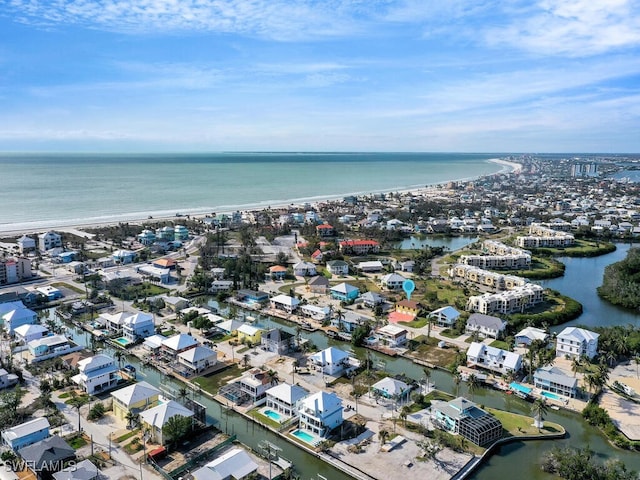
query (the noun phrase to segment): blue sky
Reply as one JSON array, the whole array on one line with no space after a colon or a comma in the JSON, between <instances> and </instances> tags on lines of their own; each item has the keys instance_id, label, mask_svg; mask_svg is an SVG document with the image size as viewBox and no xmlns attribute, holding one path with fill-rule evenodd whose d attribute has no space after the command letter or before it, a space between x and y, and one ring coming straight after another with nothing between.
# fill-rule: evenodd
<instances>
[{"instance_id":1,"label":"blue sky","mask_svg":"<svg viewBox=\"0 0 640 480\"><path fill-rule=\"evenodd\" d=\"M0 151L220 151L235 150L547 152L640 152L640 0L41 0L0 0Z\"/></svg>"}]
</instances>

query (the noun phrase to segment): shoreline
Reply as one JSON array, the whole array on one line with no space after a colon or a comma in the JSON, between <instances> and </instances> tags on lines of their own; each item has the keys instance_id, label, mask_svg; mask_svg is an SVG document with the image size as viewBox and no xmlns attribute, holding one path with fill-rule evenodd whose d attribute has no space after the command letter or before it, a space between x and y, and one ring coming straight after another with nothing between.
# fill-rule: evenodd
<instances>
[{"instance_id":1,"label":"shoreline","mask_svg":"<svg viewBox=\"0 0 640 480\"><path fill-rule=\"evenodd\" d=\"M523 167L518 163L498 158L493 158L484 161L502 166L500 170L490 174L451 180L420 186L393 187L384 189L365 192L351 192L321 197L312 197L277 201L273 203L266 201L250 204L240 205L236 208L227 209L223 206L219 212L214 209L196 208L190 211L178 212L181 216L171 215L166 212L160 212L156 215L151 212L141 212L108 217L103 220L99 217L89 217L85 219L74 219L54 221L47 223L41 221L7 224L0 224L0 239L24 235L32 235L41 233L51 230L71 233L89 238L92 236L82 230L86 228L98 228L123 223L142 224L148 222L174 221L188 217L192 219L202 219L210 215L214 210L216 214L230 214L236 211L246 212L285 208L293 206L299 207L309 202L313 206L326 202L336 201L346 196L353 196L360 197L374 194L396 192L402 194L411 194L421 196L428 196L434 194L437 186L446 184L450 182L470 182L478 179L501 174L519 174Z\"/></svg>"}]
</instances>

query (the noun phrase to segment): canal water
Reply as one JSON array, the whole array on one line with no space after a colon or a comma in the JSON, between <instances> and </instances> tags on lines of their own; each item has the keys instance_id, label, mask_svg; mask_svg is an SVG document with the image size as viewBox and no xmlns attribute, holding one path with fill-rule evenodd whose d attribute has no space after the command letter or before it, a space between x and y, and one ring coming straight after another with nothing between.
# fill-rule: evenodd
<instances>
[{"instance_id":1,"label":"canal water","mask_svg":"<svg viewBox=\"0 0 640 480\"><path fill-rule=\"evenodd\" d=\"M450 251L458 250L472 243L476 242L480 238L475 235L462 235L453 237L436 235L426 235L422 236L412 236L400 242L395 247L402 250L409 250L422 249L427 246L432 247L445 247Z\"/></svg>"},{"instance_id":2,"label":"canal water","mask_svg":"<svg viewBox=\"0 0 640 480\"><path fill-rule=\"evenodd\" d=\"M610 458L618 458L630 468L640 472L640 454L615 449L600 432L583 421L579 414L563 411L550 410L545 419L562 424L568 432L566 439L558 441L543 441L517 442L503 446L470 477L477 480L518 477L536 480L557 478L540 471L539 462L544 453L557 446L588 446L598 460L603 461ZM541 282L544 286L555 289L580 301L584 306L584 314L578 319L570 323L589 326L637 323L639 315L634 312L614 307L599 299L595 290L601 283L603 271L607 265L623 259L631 246L620 244L615 252L597 258L560 258L567 266L564 278ZM207 414L210 422L217 423L220 429L228 433L237 435L239 441L258 451L261 440L267 440L282 449L281 456L292 461L303 480L316 479L318 474L332 480L347 480L351 477L282 439L268 430L235 413L228 413L216 402L203 395L195 393L194 399L207 407ZM321 349L332 346L351 351L362 360L369 354L374 362L391 374L405 373L408 377L418 380L424 376L422 367L402 358L391 358L373 351L353 347L347 343L332 339L319 332L305 332L304 336ZM473 394L473 400L480 404L530 416L530 404L514 396L489 389L480 389ZM128 356L127 361L136 367L139 379L143 379L154 385L167 387L176 391L183 386L180 382L162 375L151 367L142 365L135 357ZM430 380L440 390L456 394L456 389L452 377L448 372L432 370ZM295 326L280 320L254 314L257 324L264 327L278 326L291 333L295 333ZM89 334L81 330L70 330L77 343L85 346L89 345ZM466 395L466 386L463 382L459 387L459 395ZM106 353L112 353L111 347L105 346Z\"/></svg>"}]
</instances>

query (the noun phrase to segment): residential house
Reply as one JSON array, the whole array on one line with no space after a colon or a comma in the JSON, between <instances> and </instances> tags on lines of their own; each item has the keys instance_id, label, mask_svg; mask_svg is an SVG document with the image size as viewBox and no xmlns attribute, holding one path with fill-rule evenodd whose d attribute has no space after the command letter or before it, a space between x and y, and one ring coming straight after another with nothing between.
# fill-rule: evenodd
<instances>
[{"instance_id":1,"label":"residential house","mask_svg":"<svg viewBox=\"0 0 640 480\"><path fill-rule=\"evenodd\" d=\"M44 480L52 478L52 474L63 469L67 463L76 458L75 450L60 437L56 435L54 435L22 448L18 451L18 455L24 460L25 464L33 473L35 478Z\"/></svg>"},{"instance_id":2,"label":"residential house","mask_svg":"<svg viewBox=\"0 0 640 480\"><path fill-rule=\"evenodd\" d=\"M388 324L375 330L375 336L379 343L393 348L397 348L405 346L407 342L408 331L405 329L392 324Z\"/></svg>"},{"instance_id":3,"label":"residential house","mask_svg":"<svg viewBox=\"0 0 640 480\"><path fill-rule=\"evenodd\" d=\"M454 434L458 434L477 445L481 446L491 444L502 437L503 427L499 420L489 413L479 407L474 403L461 396L449 402L437 400L433 400L431 409L432 415L432 421L439 427Z\"/></svg>"},{"instance_id":4,"label":"residential house","mask_svg":"<svg viewBox=\"0 0 640 480\"><path fill-rule=\"evenodd\" d=\"M175 270L177 266L177 261L172 258L159 258L152 261L152 266L153 266L160 269L164 269Z\"/></svg>"},{"instance_id":5,"label":"residential house","mask_svg":"<svg viewBox=\"0 0 640 480\"><path fill-rule=\"evenodd\" d=\"M450 306L446 306L435 310L430 313L428 317L433 322L439 327L446 328L452 328L455 326L456 322L460 315L460 313L454 307Z\"/></svg>"},{"instance_id":6,"label":"residential house","mask_svg":"<svg viewBox=\"0 0 640 480\"><path fill-rule=\"evenodd\" d=\"M266 403L266 391L273 386L273 379L264 371L260 369L254 369L249 372L239 379L239 385L241 393L252 403L257 406Z\"/></svg>"},{"instance_id":7,"label":"residential house","mask_svg":"<svg viewBox=\"0 0 640 480\"><path fill-rule=\"evenodd\" d=\"M0 389L8 388L13 386L17 384L19 380L18 376L16 374L10 373L4 368L0 368Z\"/></svg>"},{"instance_id":8,"label":"residential house","mask_svg":"<svg viewBox=\"0 0 640 480\"><path fill-rule=\"evenodd\" d=\"M104 324L106 329L111 333L121 335L124 322L124 320L132 315L132 313L123 311L115 314L103 313L98 317L98 321L100 321Z\"/></svg>"},{"instance_id":9,"label":"residential house","mask_svg":"<svg viewBox=\"0 0 640 480\"><path fill-rule=\"evenodd\" d=\"M84 390L87 394L92 395L97 394L115 387L119 381L117 373L119 369L114 359L104 354L101 354L78 361L79 374L72 377L73 381Z\"/></svg>"},{"instance_id":10,"label":"residential house","mask_svg":"<svg viewBox=\"0 0 640 480\"><path fill-rule=\"evenodd\" d=\"M366 261L358 263L357 269L364 273L374 273L381 272L384 267L381 261L376 260L374 261Z\"/></svg>"},{"instance_id":11,"label":"residential house","mask_svg":"<svg viewBox=\"0 0 640 480\"><path fill-rule=\"evenodd\" d=\"M557 335L556 342L556 355L566 355L570 357L578 357L585 356L591 359L597 355L598 342L599 334L588 330L575 327L567 327Z\"/></svg>"},{"instance_id":12,"label":"residential house","mask_svg":"<svg viewBox=\"0 0 640 480\"><path fill-rule=\"evenodd\" d=\"M330 318L331 312L331 307L322 307L315 305L307 304L303 304L299 310L302 315L308 318L311 318L317 321L322 322Z\"/></svg>"},{"instance_id":13,"label":"residential house","mask_svg":"<svg viewBox=\"0 0 640 480\"><path fill-rule=\"evenodd\" d=\"M207 347L198 345L194 348L191 348L178 354L177 357L179 364L187 368L188 373L192 374L197 374L217 364L217 352Z\"/></svg>"},{"instance_id":14,"label":"residential house","mask_svg":"<svg viewBox=\"0 0 640 480\"><path fill-rule=\"evenodd\" d=\"M123 421L127 421L127 416L130 411L134 416L147 409L148 407L157 405L161 391L154 386L144 381L142 381L115 391L111 392L111 396L113 400L113 413L115 417Z\"/></svg>"},{"instance_id":15,"label":"residential house","mask_svg":"<svg viewBox=\"0 0 640 480\"><path fill-rule=\"evenodd\" d=\"M335 231L333 226L325 223L320 225L316 226L316 231L318 236L321 238L331 237L335 235Z\"/></svg>"},{"instance_id":16,"label":"residential house","mask_svg":"<svg viewBox=\"0 0 640 480\"><path fill-rule=\"evenodd\" d=\"M312 293L321 294L326 294L329 287L329 281L326 277L322 275L318 275L310 279L307 285L308 290Z\"/></svg>"},{"instance_id":17,"label":"residential house","mask_svg":"<svg viewBox=\"0 0 640 480\"><path fill-rule=\"evenodd\" d=\"M57 233L53 231L51 231L38 235L38 241L39 249L42 253L52 249L62 247L62 237Z\"/></svg>"},{"instance_id":18,"label":"residential house","mask_svg":"<svg viewBox=\"0 0 640 480\"><path fill-rule=\"evenodd\" d=\"M179 240L183 241L188 239L189 237L189 231L186 226L180 225L176 225L174 228L174 236L175 240Z\"/></svg>"},{"instance_id":19,"label":"residential house","mask_svg":"<svg viewBox=\"0 0 640 480\"><path fill-rule=\"evenodd\" d=\"M114 262L121 265L133 263L136 257L136 253L132 251L128 250L122 250L122 249L113 252L111 256Z\"/></svg>"},{"instance_id":20,"label":"residential house","mask_svg":"<svg viewBox=\"0 0 640 480\"><path fill-rule=\"evenodd\" d=\"M565 371L557 367L551 366L547 366L536 369L534 373L533 382L535 387L545 391L571 398L576 398L578 391L578 380L573 376L568 375Z\"/></svg>"},{"instance_id":21,"label":"residential house","mask_svg":"<svg viewBox=\"0 0 640 480\"><path fill-rule=\"evenodd\" d=\"M338 300L348 302L356 299L359 295L359 290L358 288L344 282L331 288L330 291L332 297Z\"/></svg>"},{"instance_id":22,"label":"residential house","mask_svg":"<svg viewBox=\"0 0 640 480\"><path fill-rule=\"evenodd\" d=\"M209 292L213 293L222 292L230 292L233 288L234 282L231 280L213 280L209 288Z\"/></svg>"},{"instance_id":23,"label":"residential house","mask_svg":"<svg viewBox=\"0 0 640 480\"><path fill-rule=\"evenodd\" d=\"M147 429L150 434L150 441L163 445L167 442L164 436L163 427L167 424L168 420L176 416L180 416L189 418L193 418L194 414L193 412L179 403L172 400L167 400L160 403L156 406L146 409L139 414L141 424L143 429Z\"/></svg>"},{"instance_id":24,"label":"residential house","mask_svg":"<svg viewBox=\"0 0 640 480\"><path fill-rule=\"evenodd\" d=\"M348 353L334 347L330 347L312 355L308 359L309 365L324 374L336 377L338 377L346 373L352 366L350 360L350 356Z\"/></svg>"},{"instance_id":25,"label":"residential house","mask_svg":"<svg viewBox=\"0 0 640 480\"><path fill-rule=\"evenodd\" d=\"M273 280L283 280L285 277L287 273L287 268L281 265L276 265L269 267L269 275L272 281Z\"/></svg>"},{"instance_id":26,"label":"residential house","mask_svg":"<svg viewBox=\"0 0 640 480\"><path fill-rule=\"evenodd\" d=\"M48 301L53 301L62 297L62 292L57 288L51 285L41 287L37 287L36 290L47 298Z\"/></svg>"},{"instance_id":27,"label":"residential house","mask_svg":"<svg viewBox=\"0 0 640 480\"><path fill-rule=\"evenodd\" d=\"M349 269L348 263L342 260L333 260L326 263L326 267L329 272L333 275L348 275Z\"/></svg>"},{"instance_id":28,"label":"residential house","mask_svg":"<svg viewBox=\"0 0 640 480\"><path fill-rule=\"evenodd\" d=\"M236 292L235 299L250 306L266 304L269 300L269 294L265 292L246 289L241 289Z\"/></svg>"},{"instance_id":29,"label":"residential house","mask_svg":"<svg viewBox=\"0 0 640 480\"><path fill-rule=\"evenodd\" d=\"M279 328L274 328L263 333L261 337L261 348L266 351L273 352L284 355L290 352L293 345L294 335Z\"/></svg>"},{"instance_id":30,"label":"residential house","mask_svg":"<svg viewBox=\"0 0 640 480\"><path fill-rule=\"evenodd\" d=\"M470 334L477 332L481 338L492 338L496 339L502 337L507 325L506 321L496 317L475 313L469 317L466 324L465 331Z\"/></svg>"},{"instance_id":31,"label":"residential house","mask_svg":"<svg viewBox=\"0 0 640 480\"><path fill-rule=\"evenodd\" d=\"M317 274L316 267L313 263L302 261L293 265L293 272L295 276L314 276Z\"/></svg>"},{"instance_id":32,"label":"residential house","mask_svg":"<svg viewBox=\"0 0 640 480\"><path fill-rule=\"evenodd\" d=\"M396 273L392 273L382 276L380 282L382 287L392 291L401 290L405 281L408 280L403 276Z\"/></svg>"},{"instance_id":33,"label":"residential house","mask_svg":"<svg viewBox=\"0 0 640 480\"><path fill-rule=\"evenodd\" d=\"M368 291L361 295L360 298L365 307L371 308L375 308L377 305L381 305L384 301L384 297L374 292Z\"/></svg>"},{"instance_id":34,"label":"residential house","mask_svg":"<svg viewBox=\"0 0 640 480\"><path fill-rule=\"evenodd\" d=\"M401 404L409 401L412 387L404 382L391 377L385 377L371 386L371 389L374 395L379 395L385 398L394 400Z\"/></svg>"},{"instance_id":35,"label":"residential house","mask_svg":"<svg viewBox=\"0 0 640 480\"><path fill-rule=\"evenodd\" d=\"M28 446L45 439L50 436L50 423L46 417L39 417L2 431L1 435L4 443L15 452L24 447Z\"/></svg>"},{"instance_id":36,"label":"residential house","mask_svg":"<svg viewBox=\"0 0 640 480\"><path fill-rule=\"evenodd\" d=\"M475 366L501 374L506 374L509 372L517 372L521 369L522 363L522 357L521 355L477 342L472 342L467 351L467 366Z\"/></svg>"},{"instance_id":37,"label":"residential house","mask_svg":"<svg viewBox=\"0 0 640 480\"><path fill-rule=\"evenodd\" d=\"M122 325L122 333L124 337L131 342L134 343L147 337L155 334L155 328L154 319L152 315L143 312L139 312L125 318Z\"/></svg>"},{"instance_id":38,"label":"residential house","mask_svg":"<svg viewBox=\"0 0 640 480\"><path fill-rule=\"evenodd\" d=\"M156 334L145 338L143 343L143 347L147 350L153 353L158 353L162 346L162 342L168 338L160 334Z\"/></svg>"},{"instance_id":39,"label":"residential house","mask_svg":"<svg viewBox=\"0 0 640 480\"><path fill-rule=\"evenodd\" d=\"M177 313L183 310L188 307L190 303L188 299L181 297L164 295L160 297L164 302L166 308L175 313Z\"/></svg>"},{"instance_id":40,"label":"residential house","mask_svg":"<svg viewBox=\"0 0 640 480\"><path fill-rule=\"evenodd\" d=\"M536 340L544 342L546 344L549 338L549 334L543 330L538 328L528 326L518 332L515 336L515 341L516 345L529 346L532 342Z\"/></svg>"},{"instance_id":41,"label":"residential house","mask_svg":"<svg viewBox=\"0 0 640 480\"><path fill-rule=\"evenodd\" d=\"M300 401L304 398L309 395L308 391L298 385L291 385L286 383L282 383L268 389L266 392L266 406L286 416L291 417L297 415L297 408Z\"/></svg>"},{"instance_id":42,"label":"residential house","mask_svg":"<svg viewBox=\"0 0 640 480\"><path fill-rule=\"evenodd\" d=\"M166 358L175 360L179 354L193 348L198 347L198 342L195 338L187 334L181 333L171 336L162 342L161 354Z\"/></svg>"},{"instance_id":43,"label":"residential house","mask_svg":"<svg viewBox=\"0 0 640 480\"><path fill-rule=\"evenodd\" d=\"M282 294L280 294L270 299L270 308L278 310L282 310L286 312L291 313L297 309L300 302L297 298Z\"/></svg>"},{"instance_id":44,"label":"residential house","mask_svg":"<svg viewBox=\"0 0 640 480\"><path fill-rule=\"evenodd\" d=\"M141 232L141 233L137 235L137 238L138 242L145 246L148 246L153 244L156 240L156 236L154 232L150 230L146 229Z\"/></svg>"},{"instance_id":45,"label":"residential house","mask_svg":"<svg viewBox=\"0 0 640 480\"><path fill-rule=\"evenodd\" d=\"M32 361L35 362L44 360L69 353L83 348L79 346L72 346L71 342L63 335L52 335L31 341L27 344L29 352L33 358Z\"/></svg>"},{"instance_id":46,"label":"residential house","mask_svg":"<svg viewBox=\"0 0 640 480\"><path fill-rule=\"evenodd\" d=\"M260 344L260 341L263 330L248 324L243 324L237 329L238 341L242 343L247 343L252 345L256 345Z\"/></svg>"},{"instance_id":47,"label":"residential house","mask_svg":"<svg viewBox=\"0 0 640 480\"><path fill-rule=\"evenodd\" d=\"M18 247L19 253L23 255L36 250L36 241L32 238L25 235L19 238L16 242Z\"/></svg>"},{"instance_id":48,"label":"residential house","mask_svg":"<svg viewBox=\"0 0 640 480\"><path fill-rule=\"evenodd\" d=\"M333 430L341 425L343 421L343 411L342 400L334 393L329 393L320 391L303 399L299 403L298 415L299 417L299 428L310 431L321 437L325 437Z\"/></svg>"},{"instance_id":49,"label":"residential house","mask_svg":"<svg viewBox=\"0 0 640 480\"><path fill-rule=\"evenodd\" d=\"M395 311L399 313L409 315L414 317L418 316L421 310L421 306L418 302L406 299L405 299L396 303L395 307Z\"/></svg>"},{"instance_id":50,"label":"residential house","mask_svg":"<svg viewBox=\"0 0 640 480\"><path fill-rule=\"evenodd\" d=\"M226 335L236 335L239 328L246 323L239 320L234 319L230 319L219 323L215 326Z\"/></svg>"},{"instance_id":51,"label":"residential house","mask_svg":"<svg viewBox=\"0 0 640 480\"><path fill-rule=\"evenodd\" d=\"M314 264L318 264L322 262L324 258L324 254L320 249L317 249L311 254L311 258Z\"/></svg>"},{"instance_id":52,"label":"residential house","mask_svg":"<svg viewBox=\"0 0 640 480\"><path fill-rule=\"evenodd\" d=\"M238 448L233 448L192 473L193 480L247 480L253 477L257 471L259 466L249 455L245 450Z\"/></svg>"},{"instance_id":53,"label":"residential house","mask_svg":"<svg viewBox=\"0 0 640 480\"><path fill-rule=\"evenodd\" d=\"M1 316L2 321L5 329L9 335L13 335L16 328L25 325L33 325L37 323L38 320L37 313L23 306L9 311Z\"/></svg>"},{"instance_id":54,"label":"residential house","mask_svg":"<svg viewBox=\"0 0 640 480\"><path fill-rule=\"evenodd\" d=\"M86 459L53 474L53 480L97 480L101 477L101 473L97 466L95 466L90 460Z\"/></svg>"},{"instance_id":55,"label":"residential house","mask_svg":"<svg viewBox=\"0 0 640 480\"><path fill-rule=\"evenodd\" d=\"M171 283L171 270L167 268L159 268L153 265L145 265L140 266L136 267L136 272L143 277L147 277L152 280L159 282L163 284L167 284Z\"/></svg>"},{"instance_id":56,"label":"residential house","mask_svg":"<svg viewBox=\"0 0 640 480\"><path fill-rule=\"evenodd\" d=\"M339 243L339 248L343 253L351 255L366 255L372 253L376 253L379 251L380 247L378 242L373 240L347 240Z\"/></svg>"},{"instance_id":57,"label":"residential house","mask_svg":"<svg viewBox=\"0 0 640 480\"><path fill-rule=\"evenodd\" d=\"M406 261L401 261L396 263L396 268L403 272L413 272L415 265L416 262L413 260L404 260Z\"/></svg>"}]
</instances>

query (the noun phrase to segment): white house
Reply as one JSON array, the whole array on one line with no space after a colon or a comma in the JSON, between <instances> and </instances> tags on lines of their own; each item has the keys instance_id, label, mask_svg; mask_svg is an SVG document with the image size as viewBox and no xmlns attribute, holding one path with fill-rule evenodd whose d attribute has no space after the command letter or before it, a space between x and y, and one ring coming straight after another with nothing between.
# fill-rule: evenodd
<instances>
[{"instance_id":1,"label":"white house","mask_svg":"<svg viewBox=\"0 0 640 480\"><path fill-rule=\"evenodd\" d=\"M396 273L392 273L382 276L380 282L382 286L389 290L401 290L404 282L407 280L404 276Z\"/></svg>"},{"instance_id":2,"label":"white house","mask_svg":"<svg viewBox=\"0 0 640 480\"><path fill-rule=\"evenodd\" d=\"M557 335L556 352L557 355L567 355L571 357L579 357L584 355L591 359L597 355L598 342L599 334L588 330L575 327L567 327Z\"/></svg>"},{"instance_id":3,"label":"white house","mask_svg":"<svg viewBox=\"0 0 640 480\"><path fill-rule=\"evenodd\" d=\"M522 365L522 359L521 355L477 342L472 342L467 352L467 364L470 366L475 366L502 374L505 374L511 371L515 372L519 371Z\"/></svg>"},{"instance_id":4,"label":"white house","mask_svg":"<svg viewBox=\"0 0 640 480\"><path fill-rule=\"evenodd\" d=\"M285 383L283 383L270 388L266 392L266 406L274 410L287 416L293 416L297 415L297 406L299 402L309 394L309 392L303 388L297 385L292 385Z\"/></svg>"},{"instance_id":5,"label":"white house","mask_svg":"<svg viewBox=\"0 0 640 480\"><path fill-rule=\"evenodd\" d=\"M445 306L431 312L428 317L430 319L438 326L444 328L452 328L455 324L460 314L454 307L450 306Z\"/></svg>"},{"instance_id":6,"label":"white house","mask_svg":"<svg viewBox=\"0 0 640 480\"><path fill-rule=\"evenodd\" d=\"M412 387L400 380L389 377L385 377L371 386L372 391L388 399L397 399L398 402L402 403L408 400Z\"/></svg>"},{"instance_id":7,"label":"white house","mask_svg":"<svg viewBox=\"0 0 640 480\"><path fill-rule=\"evenodd\" d=\"M139 312L124 319L122 326L122 333L125 338L131 342L135 342L155 334L155 326L153 316L143 312Z\"/></svg>"},{"instance_id":8,"label":"white house","mask_svg":"<svg viewBox=\"0 0 640 480\"><path fill-rule=\"evenodd\" d=\"M348 275L349 271L349 267L346 261L340 260L334 260L327 262L326 267L329 272L333 275Z\"/></svg>"},{"instance_id":9,"label":"white house","mask_svg":"<svg viewBox=\"0 0 640 480\"><path fill-rule=\"evenodd\" d=\"M283 310L289 313L291 313L296 310L300 302L297 298L282 294L274 297L270 299L270 307L273 309Z\"/></svg>"},{"instance_id":10,"label":"white house","mask_svg":"<svg viewBox=\"0 0 640 480\"><path fill-rule=\"evenodd\" d=\"M293 267L293 271L295 276L316 276L316 267L313 263L302 261L297 263Z\"/></svg>"},{"instance_id":11,"label":"white house","mask_svg":"<svg viewBox=\"0 0 640 480\"><path fill-rule=\"evenodd\" d=\"M260 369L254 369L247 374L240 378L239 383L240 389L243 395L247 396L254 405L260 405L266 402L266 391L273 386L271 378L266 373L266 372Z\"/></svg>"},{"instance_id":12,"label":"white house","mask_svg":"<svg viewBox=\"0 0 640 480\"><path fill-rule=\"evenodd\" d=\"M247 452L239 448L234 448L198 469L193 472L192 476L194 480L243 480L248 478L258 470L258 464L249 456Z\"/></svg>"},{"instance_id":13,"label":"white house","mask_svg":"<svg viewBox=\"0 0 640 480\"><path fill-rule=\"evenodd\" d=\"M334 393L329 393L320 391L311 395L300 401L298 413L299 415L299 428L311 431L321 437L325 437L329 432L342 424L343 420L343 411L342 400Z\"/></svg>"},{"instance_id":14,"label":"white house","mask_svg":"<svg viewBox=\"0 0 640 480\"><path fill-rule=\"evenodd\" d=\"M191 410L172 400L168 400L163 402L156 406L143 411L139 415L143 428L147 428L150 433L152 441L160 444L164 444L165 440L163 436L163 428L169 419L179 415L185 417L192 418L194 414Z\"/></svg>"},{"instance_id":15,"label":"white house","mask_svg":"<svg viewBox=\"0 0 640 480\"><path fill-rule=\"evenodd\" d=\"M534 386L542 390L572 398L576 397L578 390L578 380L574 377L567 374L566 372L559 368L551 366L545 366L537 369L534 374Z\"/></svg>"},{"instance_id":16,"label":"white house","mask_svg":"<svg viewBox=\"0 0 640 480\"><path fill-rule=\"evenodd\" d=\"M312 355L308 359L311 366L315 367L316 370L320 371L324 374L338 377L344 374L349 367L351 366L349 354L334 347L330 347Z\"/></svg>"},{"instance_id":17,"label":"white house","mask_svg":"<svg viewBox=\"0 0 640 480\"><path fill-rule=\"evenodd\" d=\"M185 366L193 374L198 373L217 364L217 352L205 346L196 346L180 353L177 355L178 363Z\"/></svg>"},{"instance_id":18,"label":"white house","mask_svg":"<svg viewBox=\"0 0 640 480\"><path fill-rule=\"evenodd\" d=\"M405 329L393 324L388 324L375 330L375 335L379 342L392 348L403 347L407 342L408 331Z\"/></svg>"},{"instance_id":19,"label":"white house","mask_svg":"<svg viewBox=\"0 0 640 480\"><path fill-rule=\"evenodd\" d=\"M45 252L53 248L62 247L62 237L54 231L50 231L45 233L38 235L39 249L40 251Z\"/></svg>"},{"instance_id":20,"label":"white house","mask_svg":"<svg viewBox=\"0 0 640 480\"><path fill-rule=\"evenodd\" d=\"M6 313L1 317L6 331L11 335L13 335L15 328L23 325L36 324L38 319L37 314L33 311L25 307L20 307Z\"/></svg>"},{"instance_id":21,"label":"white house","mask_svg":"<svg viewBox=\"0 0 640 480\"><path fill-rule=\"evenodd\" d=\"M172 359L176 359L179 354L188 350L195 348L198 344L197 340L190 335L181 333L172 336L163 341L161 349L163 355L168 358Z\"/></svg>"},{"instance_id":22,"label":"white house","mask_svg":"<svg viewBox=\"0 0 640 480\"><path fill-rule=\"evenodd\" d=\"M544 330L537 328L528 326L524 328L515 335L515 341L516 345L523 345L527 346L531 344L534 340L542 341L546 343L549 337L549 336Z\"/></svg>"},{"instance_id":23,"label":"white house","mask_svg":"<svg viewBox=\"0 0 640 480\"><path fill-rule=\"evenodd\" d=\"M10 373L4 368L0 368L0 389L11 387L17 384L19 380L18 376L16 374Z\"/></svg>"},{"instance_id":24,"label":"white house","mask_svg":"<svg viewBox=\"0 0 640 480\"><path fill-rule=\"evenodd\" d=\"M473 313L467 321L465 331L468 333L478 332L482 338L487 338L487 337L496 339L501 337L507 325L507 322L499 318L487 315L477 313Z\"/></svg>"},{"instance_id":25,"label":"white house","mask_svg":"<svg viewBox=\"0 0 640 480\"><path fill-rule=\"evenodd\" d=\"M72 377L72 380L88 394L93 395L110 389L116 386L119 379L117 375L118 369L116 362L113 358L103 354L101 354L78 361L79 374Z\"/></svg>"},{"instance_id":26,"label":"white house","mask_svg":"<svg viewBox=\"0 0 640 480\"><path fill-rule=\"evenodd\" d=\"M98 317L98 320L103 322L107 330L113 333L122 334L122 329L124 322L124 320L132 315L132 313L123 311L115 314L103 313Z\"/></svg>"},{"instance_id":27,"label":"white house","mask_svg":"<svg viewBox=\"0 0 640 480\"><path fill-rule=\"evenodd\" d=\"M14 333L17 340L22 342L26 344L31 341L44 337L48 334L48 328L42 325L38 324L26 324L18 327L14 329Z\"/></svg>"}]
</instances>

